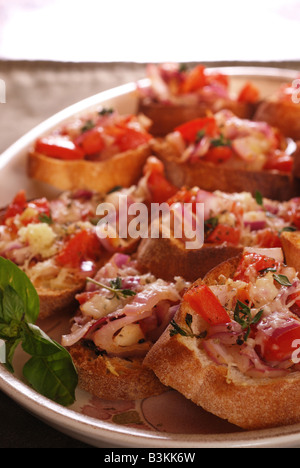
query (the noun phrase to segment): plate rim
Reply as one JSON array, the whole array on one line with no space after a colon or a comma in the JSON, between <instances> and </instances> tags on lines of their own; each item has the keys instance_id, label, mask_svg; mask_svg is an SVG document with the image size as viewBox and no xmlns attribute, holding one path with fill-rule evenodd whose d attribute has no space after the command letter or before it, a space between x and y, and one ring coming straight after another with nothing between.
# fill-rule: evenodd
<instances>
[{"instance_id":1,"label":"plate rim","mask_svg":"<svg viewBox=\"0 0 300 468\"><path fill-rule=\"evenodd\" d=\"M300 442L300 424L256 431L246 431L224 434L173 434L135 429L107 422L83 415L69 408L64 407L39 394L18 378L11 374L2 363L0 369L0 389L25 409L44 421L48 425L55 427L58 431L67 433L78 440L85 440L88 444L95 445L100 442L120 443L119 447L170 448L185 448L240 447L282 447ZM149 81L146 77L98 93L77 102L61 110L34 127L8 147L0 156L0 171L8 165L19 154L28 150L33 141L38 137L74 115L79 114L104 102L136 92L137 86L142 87L148 86ZM286 80L294 79L300 76L300 71L294 69L262 66L221 66L206 68L212 71L219 70L231 76L246 77L261 77Z\"/></svg>"}]
</instances>

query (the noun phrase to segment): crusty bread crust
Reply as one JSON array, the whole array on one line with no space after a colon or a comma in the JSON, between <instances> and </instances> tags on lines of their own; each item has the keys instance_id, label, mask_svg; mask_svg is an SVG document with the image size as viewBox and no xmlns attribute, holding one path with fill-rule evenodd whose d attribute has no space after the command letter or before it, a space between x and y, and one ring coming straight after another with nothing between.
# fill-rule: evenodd
<instances>
[{"instance_id":1,"label":"crusty bread crust","mask_svg":"<svg viewBox=\"0 0 300 468\"><path fill-rule=\"evenodd\" d=\"M174 130L175 127L183 123L199 117L205 117L210 109L206 103L200 103L196 105L167 105L160 103L149 103L142 99L139 103L139 112L147 116L152 122L152 124L149 130L153 136L164 136ZM229 100L221 107L231 110L236 115L241 118L251 118L255 112L256 106L253 104L238 102L233 100Z\"/></svg>"},{"instance_id":2,"label":"crusty bread crust","mask_svg":"<svg viewBox=\"0 0 300 468\"><path fill-rule=\"evenodd\" d=\"M300 270L300 235L299 231L294 232L281 232L281 242L286 264L294 268L299 272Z\"/></svg>"},{"instance_id":3,"label":"crusty bread crust","mask_svg":"<svg viewBox=\"0 0 300 468\"><path fill-rule=\"evenodd\" d=\"M97 356L94 351L84 346L82 341L68 348L78 373L79 381L79 387L97 397L109 400L136 400L158 395L168 390L158 379L152 371L144 366L142 357L126 359L117 357Z\"/></svg>"},{"instance_id":4,"label":"crusty bread crust","mask_svg":"<svg viewBox=\"0 0 300 468\"><path fill-rule=\"evenodd\" d=\"M279 128L286 137L289 137L295 140L300 140L300 106L288 101L278 101L266 100L261 103L258 107L254 115L253 119L257 121L264 121L268 123L272 126Z\"/></svg>"},{"instance_id":5,"label":"crusty bread crust","mask_svg":"<svg viewBox=\"0 0 300 468\"><path fill-rule=\"evenodd\" d=\"M80 293L84 290L86 283L86 279L82 279L77 281L74 287L56 291L37 287L36 289L40 300L40 306L39 319L44 319L56 314L62 311L72 311L76 310L77 303L75 299L76 294Z\"/></svg>"},{"instance_id":6,"label":"crusty bread crust","mask_svg":"<svg viewBox=\"0 0 300 468\"><path fill-rule=\"evenodd\" d=\"M137 252L137 259L141 267L150 271L155 275L167 280L171 280L177 276L182 276L185 280L194 282L199 278L203 278L209 271L220 263L241 253L243 249L242 247L211 244L204 244L202 248L198 249L186 249L184 243L174 237L168 238L149 238L143 239L139 245Z\"/></svg>"},{"instance_id":7,"label":"crusty bread crust","mask_svg":"<svg viewBox=\"0 0 300 468\"><path fill-rule=\"evenodd\" d=\"M258 190L264 197L276 200L285 201L300 194L300 181L294 177L294 174L291 175L274 171L254 171L231 168L200 161L194 164L190 164L187 162L180 162L174 153L172 146L165 141L158 139L154 139L151 144L152 152L164 163L166 177L178 188L185 186L190 187L199 186L202 190L213 191L218 190L230 193L245 191L254 195Z\"/></svg>"},{"instance_id":8,"label":"crusty bread crust","mask_svg":"<svg viewBox=\"0 0 300 468\"><path fill-rule=\"evenodd\" d=\"M153 370L162 383L175 389L204 409L242 428L249 430L267 428L300 422L300 395L299 391L300 379L300 372L291 373L287 378L257 379L246 377L234 368L215 364L199 346L197 339L178 335L170 336L170 326L150 351L145 359L144 364ZM175 317L175 321L182 327L186 326L185 319L187 312L193 316L194 333L199 333L205 329L205 324L191 309L184 301ZM217 281L220 274L231 277L234 272L239 259L233 259L217 267L215 271L208 274L204 280L205 284L213 284Z\"/></svg>"},{"instance_id":9,"label":"crusty bread crust","mask_svg":"<svg viewBox=\"0 0 300 468\"><path fill-rule=\"evenodd\" d=\"M30 152L28 156L27 167L28 176L33 179L46 183L60 190L67 191L71 191L81 189L87 189L105 193L117 186L129 187L137 182L142 175L143 167L147 159L151 152L148 144L133 150L126 151L106 160L98 162L94 162L85 160L73 161L64 161L48 157L36 152Z\"/></svg>"}]
</instances>

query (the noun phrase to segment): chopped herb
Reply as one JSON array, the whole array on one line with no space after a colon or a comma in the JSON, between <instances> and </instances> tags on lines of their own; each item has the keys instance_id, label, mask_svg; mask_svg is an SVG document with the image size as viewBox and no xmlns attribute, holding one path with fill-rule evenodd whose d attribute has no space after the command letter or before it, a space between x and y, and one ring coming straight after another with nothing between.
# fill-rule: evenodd
<instances>
[{"instance_id":1,"label":"chopped herb","mask_svg":"<svg viewBox=\"0 0 300 468\"><path fill-rule=\"evenodd\" d=\"M255 194L255 199L257 204L261 206L263 206L263 198L262 194L258 191L256 191Z\"/></svg>"},{"instance_id":2,"label":"chopped herb","mask_svg":"<svg viewBox=\"0 0 300 468\"><path fill-rule=\"evenodd\" d=\"M212 232L213 232L218 225L219 223L218 217L212 217L208 219L204 222L204 230L206 238Z\"/></svg>"},{"instance_id":3,"label":"chopped herb","mask_svg":"<svg viewBox=\"0 0 300 468\"><path fill-rule=\"evenodd\" d=\"M234 315L234 320L239 323L244 331L243 340L239 336L237 343L241 345L244 342L248 339L251 329L251 325L258 323L262 316L263 310L261 310L252 318L251 310L247 305L242 302L238 300L235 308Z\"/></svg>"},{"instance_id":4,"label":"chopped herb","mask_svg":"<svg viewBox=\"0 0 300 468\"><path fill-rule=\"evenodd\" d=\"M293 226L286 226L288 227L284 227L280 232L280 233L285 232L292 232L297 231L297 228Z\"/></svg>"},{"instance_id":5,"label":"chopped herb","mask_svg":"<svg viewBox=\"0 0 300 468\"><path fill-rule=\"evenodd\" d=\"M179 67L179 71L180 73L185 72L189 69L188 68L187 64L183 63L181 63Z\"/></svg>"},{"instance_id":6,"label":"chopped herb","mask_svg":"<svg viewBox=\"0 0 300 468\"><path fill-rule=\"evenodd\" d=\"M51 216L49 216L44 213L40 213L38 217L38 218L41 223L45 223L50 225L53 224L53 220L51 214L49 215Z\"/></svg>"},{"instance_id":7,"label":"chopped herb","mask_svg":"<svg viewBox=\"0 0 300 468\"><path fill-rule=\"evenodd\" d=\"M88 120L85 124L81 129L82 134L83 133L92 129L95 127L95 123L91 120Z\"/></svg>"},{"instance_id":8,"label":"chopped herb","mask_svg":"<svg viewBox=\"0 0 300 468\"><path fill-rule=\"evenodd\" d=\"M284 286L288 286L288 287L292 286L292 285L287 277L287 276L279 274L278 275L274 274L273 275L274 280L278 282L280 285Z\"/></svg>"},{"instance_id":9,"label":"chopped herb","mask_svg":"<svg viewBox=\"0 0 300 468\"><path fill-rule=\"evenodd\" d=\"M221 134L219 138L213 139L211 141L211 145L215 147L224 146L231 146L231 140L226 138L225 138L223 134Z\"/></svg>"},{"instance_id":10,"label":"chopped herb","mask_svg":"<svg viewBox=\"0 0 300 468\"><path fill-rule=\"evenodd\" d=\"M278 270L274 267L270 267L260 270L259 271L260 274L263 274L269 272L275 272Z\"/></svg>"},{"instance_id":11,"label":"chopped herb","mask_svg":"<svg viewBox=\"0 0 300 468\"><path fill-rule=\"evenodd\" d=\"M116 298L120 300L121 297L126 298L131 296L135 296L137 293L129 289L122 289L122 280L119 276L114 280L110 281L110 286L108 286L91 278L87 278L87 281L92 283L96 285L113 293L113 295L110 299Z\"/></svg>"},{"instance_id":12,"label":"chopped herb","mask_svg":"<svg viewBox=\"0 0 300 468\"><path fill-rule=\"evenodd\" d=\"M174 328L170 330L170 334L171 338L172 336L180 334L182 336L202 339L206 337L207 333L207 331L202 332L199 334L194 334L192 329L191 327L193 318L191 314L186 314L185 322L188 328L183 328L178 325L173 319L170 323L170 325Z\"/></svg>"},{"instance_id":13,"label":"chopped herb","mask_svg":"<svg viewBox=\"0 0 300 468\"><path fill-rule=\"evenodd\" d=\"M102 110L97 113L101 116L103 116L109 114L111 114L115 111L111 108L103 108Z\"/></svg>"},{"instance_id":14,"label":"chopped herb","mask_svg":"<svg viewBox=\"0 0 300 468\"><path fill-rule=\"evenodd\" d=\"M199 130L196 135L196 143L200 141L205 135L206 131L205 133L205 129L201 129L203 130Z\"/></svg>"},{"instance_id":15,"label":"chopped herb","mask_svg":"<svg viewBox=\"0 0 300 468\"><path fill-rule=\"evenodd\" d=\"M122 190L123 187L121 186L117 186L113 187L109 192L106 193L109 194Z\"/></svg>"}]
</instances>

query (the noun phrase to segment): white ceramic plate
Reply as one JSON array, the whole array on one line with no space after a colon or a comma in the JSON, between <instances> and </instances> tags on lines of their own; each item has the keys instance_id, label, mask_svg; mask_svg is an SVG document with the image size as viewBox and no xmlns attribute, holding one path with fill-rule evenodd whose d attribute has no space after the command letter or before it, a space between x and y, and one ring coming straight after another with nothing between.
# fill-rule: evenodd
<instances>
[{"instance_id":1,"label":"white ceramic plate","mask_svg":"<svg viewBox=\"0 0 300 468\"><path fill-rule=\"evenodd\" d=\"M190 402L174 391L141 401L127 402L109 402L97 399L78 389L76 393L76 402L69 409L56 404L33 391L22 379L22 367L28 357L19 349L14 359L15 373L11 375L4 366L0 365L0 388L26 410L61 432L96 447L170 448L277 447L300 446L300 424L267 430L246 432L204 411ZM29 180L26 175L26 154L35 139L76 114L83 113L100 105L117 109L121 113L132 113L136 111L137 106L136 83L129 84L104 92L80 102L60 112L34 129L19 140L0 156L0 206L5 206L21 188L26 190L28 197L50 196L55 195L55 190L45 185ZM249 77L260 89L263 95L271 94L281 83L295 79L300 73L296 71L270 68L230 67L221 70L231 76L233 90L238 90ZM68 316L45 320L40 326L53 338L60 342L60 335L68 331ZM147 86L147 80L141 80L140 85Z\"/></svg>"}]
</instances>

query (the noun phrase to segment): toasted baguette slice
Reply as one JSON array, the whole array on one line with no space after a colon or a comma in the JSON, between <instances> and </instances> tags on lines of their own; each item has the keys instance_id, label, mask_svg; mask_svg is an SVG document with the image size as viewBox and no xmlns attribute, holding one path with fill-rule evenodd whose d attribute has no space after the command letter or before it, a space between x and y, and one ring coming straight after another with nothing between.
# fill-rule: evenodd
<instances>
[{"instance_id":1,"label":"toasted baguette slice","mask_svg":"<svg viewBox=\"0 0 300 468\"><path fill-rule=\"evenodd\" d=\"M207 107L207 104L203 103L199 103L198 105L169 105L153 102L148 103L145 99L139 102L139 112L147 116L152 122L150 129L152 135L156 137L164 136L173 131L176 126L193 119L200 117L204 117L207 115L207 111L211 111L213 109ZM254 104L238 102L233 100L229 100L224 103L222 107L231 110L236 115L241 118L252 118L256 108Z\"/></svg>"},{"instance_id":2,"label":"toasted baguette slice","mask_svg":"<svg viewBox=\"0 0 300 468\"><path fill-rule=\"evenodd\" d=\"M266 428L296 423L300 421L300 395L298 390L300 383L300 372L294 372L285 377L269 378L251 378L240 372L236 367L216 364L198 344L197 338L187 337L178 334L170 336L171 325L146 356L144 364L154 371L162 383L175 389L204 409L246 430ZM206 276L203 281L199 280L196 284L214 285L219 283L221 274L223 279L233 277L240 259L238 256L220 265ZM186 328L186 318L188 313L192 317L193 332L197 334L203 331L207 325L201 317L193 311L187 302L183 301L174 321L181 327Z\"/></svg>"},{"instance_id":3,"label":"toasted baguette slice","mask_svg":"<svg viewBox=\"0 0 300 468\"><path fill-rule=\"evenodd\" d=\"M282 232L281 237L281 241L285 259L286 264L294 268L298 271L300 271L300 232Z\"/></svg>"},{"instance_id":4,"label":"toasted baguette slice","mask_svg":"<svg viewBox=\"0 0 300 468\"><path fill-rule=\"evenodd\" d=\"M104 193L108 192L116 186L129 187L137 182L142 175L143 171L143 167L148 157L151 153L148 145L142 145L141 147L121 153L103 161L95 162L85 160L73 161L64 161L48 157L42 154L32 151L28 155L27 173L30 178L46 183L60 190L71 191L81 189L87 189Z\"/></svg>"},{"instance_id":5,"label":"toasted baguette slice","mask_svg":"<svg viewBox=\"0 0 300 468\"><path fill-rule=\"evenodd\" d=\"M268 123L273 126L279 128L286 137L289 137L295 140L300 140L300 108L299 104L295 104L291 101L270 100L266 100L261 102L256 111L254 115L253 119L257 121L263 121Z\"/></svg>"},{"instance_id":6,"label":"toasted baguette slice","mask_svg":"<svg viewBox=\"0 0 300 468\"><path fill-rule=\"evenodd\" d=\"M139 357L125 359L118 357L108 357L100 355L85 345L84 340L68 348L74 363L78 371L79 383L80 388L102 399L115 400L137 400L161 394L167 389L159 380L152 371L143 365L143 358Z\"/></svg>"},{"instance_id":7,"label":"toasted baguette slice","mask_svg":"<svg viewBox=\"0 0 300 468\"><path fill-rule=\"evenodd\" d=\"M151 238L143 239L139 245L137 252L137 258L141 267L152 272L154 275L162 277L163 279L170 280L178 275L183 277L188 281L195 281L199 278L203 278L209 271L220 263L241 253L244 248L237 246L210 244L204 244L202 248L189 250L185 248L184 243L173 237L169 238Z\"/></svg>"},{"instance_id":8,"label":"toasted baguette slice","mask_svg":"<svg viewBox=\"0 0 300 468\"><path fill-rule=\"evenodd\" d=\"M269 171L263 170L259 171L245 170L238 168L232 168L200 161L194 164L179 161L172 146L166 140L154 139L151 144L153 153L162 160L165 168L165 173L170 182L179 188L186 186L190 187L199 186L203 189L209 191L213 191L218 190L231 193L245 191L254 194L258 191L265 197L276 200L287 200L300 194L300 181L292 175L274 171Z\"/></svg>"},{"instance_id":9,"label":"toasted baguette slice","mask_svg":"<svg viewBox=\"0 0 300 468\"><path fill-rule=\"evenodd\" d=\"M76 304L75 296L85 288L86 280L78 277L76 280L74 278L74 286L60 290L54 290L48 289L41 287L36 288L40 301L40 306L39 319L43 319L47 318L64 310L70 311L70 312L75 310Z\"/></svg>"}]
</instances>

